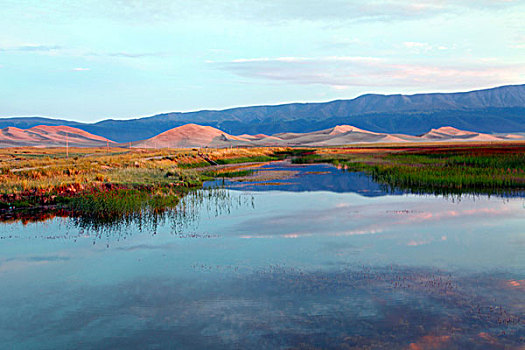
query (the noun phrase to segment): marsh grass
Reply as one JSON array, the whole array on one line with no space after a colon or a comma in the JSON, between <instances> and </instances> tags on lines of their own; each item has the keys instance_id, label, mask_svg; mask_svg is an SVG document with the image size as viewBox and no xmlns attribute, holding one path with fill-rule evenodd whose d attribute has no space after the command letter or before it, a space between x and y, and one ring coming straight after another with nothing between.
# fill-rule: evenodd
<instances>
[{"instance_id":1,"label":"marsh grass","mask_svg":"<svg viewBox=\"0 0 525 350\"><path fill-rule=\"evenodd\" d=\"M0 149L0 210L29 209L56 210L62 208L83 217L106 221L121 220L123 216L141 215L145 212L159 212L176 206L180 199L195 188L201 188L204 180L220 177L244 176L252 172L248 170L215 170L206 162L206 167L201 168L203 150L176 149L148 150L136 149L79 149L70 149L69 157L65 156L64 149ZM257 149L206 149L206 156L227 164L249 161L253 162L277 159L272 153L276 150L268 147Z\"/></svg>"},{"instance_id":2,"label":"marsh grass","mask_svg":"<svg viewBox=\"0 0 525 350\"><path fill-rule=\"evenodd\" d=\"M164 191L153 191L153 192L136 189L121 189L111 190L93 190L80 196L69 199L69 208L77 212L83 213L83 216L90 216L99 218L102 220L109 220L126 216L146 210L150 209L156 211L175 207L178 203L180 198L178 194L174 192Z\"/></svg>"},{"instance_id":3,"label":"marsh grass","mask_svg":"<svg viewBox=\"0 0 525 350\"><path fill-rule=\"evenodd\" d=\"M266 162L279 160L280 158L276 156L260 155L261 156L243 157L233 158L217 159L216 162L221 165L228 164L250 163L251 162Z\"/></svg>"},{"instance_id":4,"label":"marsh grass","mask_svg":"<svg viewBox=\"0 0 525 350\"><path fill-rule=\"evenodd\" d=\"M322 162L331 163L347 171L364 172L372 176L374 180L385 185L392 190L406 190L417 193L454 194L468 193L491 194L505 194L525 190L525 147L505 146L490 147L431 148L425 149L397 149L372 153L339 153L329 152L305 156L295 159L293 163L315 163Z\"/></svg>"},{"instance_id":5,"label":"marsh grass","mask_svg":"<svg viewBox=\"0 0 525 350\"><path fill-rule=\"evenodd\" d=\"M231 171L207 171L202 173L202 175L207 177L211 179L216 178L230 178L243 177L251 175L256 171L254 170L235 170Z\"/></svg>"},{"instance_id":6,"label":"marsh grass","mask_svg":"<svg viewBox=\"0 0 525 350\"><path fill-rule=\"evenodd\" d=\"M184 163L182 163L178 165L179 168L184 169L192 169L206 167L211 165L207 162L202 162L198 161L200 162Z\"/></svg>"}]
</instances>

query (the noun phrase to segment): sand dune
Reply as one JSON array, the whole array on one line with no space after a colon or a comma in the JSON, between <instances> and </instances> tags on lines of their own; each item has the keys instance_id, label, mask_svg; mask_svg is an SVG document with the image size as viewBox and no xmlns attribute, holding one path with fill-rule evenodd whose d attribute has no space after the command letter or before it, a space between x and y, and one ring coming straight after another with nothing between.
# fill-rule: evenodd
<instances>
[{"instance_id":1,"label":"sand dune","mask_svg":"<svg viewBox=\"0 0 525 350\"><path fill-rule=\"evenodd\" d=\"M332 128L306 133L280 133L269 136L263 134L251 135L245 134L237 136L233 136L213 127L188 124L165 132L153 138L136 143L135 147L156 148L169 147L218 147L241 146L300 146L304 147L325 146L337 146L362 143L395 143L449 141L496 141L524 139L521 135L492 135L460 130L452 127L443 127L431 130L420 136L378 133L361 129L348 125L339 125Z\"/></svg>"},{"instance_id":2,"label":"sand dune","mask_svg":"<svg viewBox=\"0 0 525 350\"><path fill-rule=\"evenodd\" d=\"M468 141L497 141L506 140L505 136L499 136L468 131L460 130L449 126L436 129L432 129L428 132L422 135L421 138L426 140L437 141L459 141L463 140Z\"/></svg>"},{"instance_id":3,"label":"sand dune","mask_svg":"<svg viewBox=\"0 0 525 350\"><path fill-rule=\"evenodd\" d=\"M22 147L26 146L45 147L64 147L67 141L69 146L74 147L95 147L104 146L108 143L114 146L114 142L103 137L89 133L85 131L76 128L65 126L50 126L41 125L26 129L21 129L13 127L8 127L0 130L0 147Z\"/></svg>"},{"instance_id":4,"label":"sand dune","mask_svg":"<svg viewBox=\"0 0 525 350\"><path fill-rule=\"evenodd\" d=\"M326 130L330 132L328 133L331 135L346 134L352 132L356 132L366 134L373 134L377 135L377 133L360 129L353 126L347 125L338 125L333 128Z\"/></svg>"},{"instance_id":5,"label":"sand dune","mask_svg":"<svg viewBox=\"0 0 525 350\"><path fill-rule=\"evenodd\" d=\"M134 143L134 147L143 148L162 148L211 147L226 147L235 144L249 143L249 141L243 138L230 135L218 129L208 126L202 126L195 124L188 124L175 128L169 130L149 139Z\"/></svg>"},{"instance_id":6,"label":"sand dune","mask_svg":"<svg viewBox=\"0 0 525 350\"><path fill-rule=\"evenodd\" d=\"M256 140L270 137L270 136L263 134L250 135L248 134L244 134L236 136L241 139Z\"/></svg>"},{"instance_id":7,"label":"sand dune","mask_svg":"<svg viewBox=\"0 0 525 350\"><path fill-rule=\"evenodd\" d=\"M252 135L245 134L237 136L231 135L213 127L194 124L187 124L162 133L152 138L133 143L134 148L183 148L255 146L297 146L301 147L330 146L336 146L365 143L395 143L418 142L440 142L463 141L484 142L514 140L525 140L525 135L515 134L501 134L493 135L461 130L449 126L433 129L422 135L418 136L399 134L390 134L373 132L361 129L348 125L339 125L332 128L306 133L282 133L271 135L260 134ZM91 134L85 131L71 127L63 126L47 126L41 125L28 129L21 129L14 127L8 127L0 130L0 147L33 146L47 147L64 146L67 138L70 146L83 147L93 147L104 146L108 143L117 144L103 137Z\"/></svg>"}]
</instances>

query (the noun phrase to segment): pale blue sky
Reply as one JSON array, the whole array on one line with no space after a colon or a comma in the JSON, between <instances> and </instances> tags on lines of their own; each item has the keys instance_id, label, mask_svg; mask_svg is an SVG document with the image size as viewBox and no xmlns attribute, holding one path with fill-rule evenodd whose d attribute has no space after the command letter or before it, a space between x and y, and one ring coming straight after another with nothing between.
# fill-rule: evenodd
<instances>
[{"instance_id":1,"label":"pale blue sky","mask_svg":"<svg viewBox=\"0 0 525 350\"><path fill-rule=\"evenodd\" d=\"M131 118L172 111L185 111L301 101L326 101L341 98L352 98L364 93L405 93L470 90L501 85L525 83L525 1L499 0L377 0L371 1L315 0L226 0L216 1L120 0L116 1L90 0L0 0L0 116L35 115L57 117L83 121L93 121L109 118Z\"/></svg>"}]
</instances>

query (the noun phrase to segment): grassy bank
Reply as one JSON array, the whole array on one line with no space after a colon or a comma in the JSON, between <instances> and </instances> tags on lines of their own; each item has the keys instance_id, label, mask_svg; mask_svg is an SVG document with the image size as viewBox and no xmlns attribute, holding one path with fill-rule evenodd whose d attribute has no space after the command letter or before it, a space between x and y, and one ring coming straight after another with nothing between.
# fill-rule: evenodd
<instances>
[{"instance_id":1,"label":"grassy bank","mask_svg":"<svg viewBox=\"0 0 525 350\"><path fill-rule=\"evenodd\" d=\"M176 205L181 197L189 190L202 187L202 181L217 177L244 176L251 172L247 170L230 171L226 169L216 172L205 159L210 159L217 163L226 164L267 161L277 159L273 152L284 150L272 148L246 149L214 149L198 150L194 149L162 150L118 149L70 149L68 154L61 148L49 149L21 148L0 150L0 210L47 208L64 209L101 217L110 217L142 211L146 209L159 210Z\"/></svg>"},{"instance_id":2,"label":"grassy bank","mask_svg":"<svg viewBox=\"0 0 525 350\"><path fill-rule=\"evenodd\" d=\"M431 147L392 147L380 149L375 148L345 149L332 149L318 150L316 154L295 158L294 163L328 162L348 171L362 171L372 176L375 181L383 184L391 190L405 190L417 193L452 194L470 193L487 194L502 194L525 190L525 145L466 145L465 146Z\"/></svg>"}]
</instances>

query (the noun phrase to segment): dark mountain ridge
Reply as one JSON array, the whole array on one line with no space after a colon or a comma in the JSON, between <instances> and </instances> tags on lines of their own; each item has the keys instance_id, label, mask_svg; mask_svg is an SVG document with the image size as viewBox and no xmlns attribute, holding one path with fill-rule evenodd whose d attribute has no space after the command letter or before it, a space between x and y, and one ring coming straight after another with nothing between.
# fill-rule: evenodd
<instances>
[{"instance_id":1,"label":"dark mountain ridge","mask_svg":"<svg viewBox=\"0 0 525 350\"><path fill-rule=\"evenodd\" d=\"M94 134L100 135L119 142L135 141L148 138L175 127L190 123L211 126L232 134L255 133L271 134L281 132L309 132L327 128L342 124L348 124L375 132L421 134L433 128L449 125L460 129L486 133L511 132L525 132L525 85L512 85L474 91L454 93L437 93L406 95L397 94L393 95L366 94L350 100L338 100L322 103L296 103L268 106L241 107L222 110L205 110L193 112L176 112L129 120L116 120L110 119L90 124L47 118L33 117L4 118L0 120L0 128L11 126L26 128L41 124L73 126Z\"/></svg>"}]
</instances>

